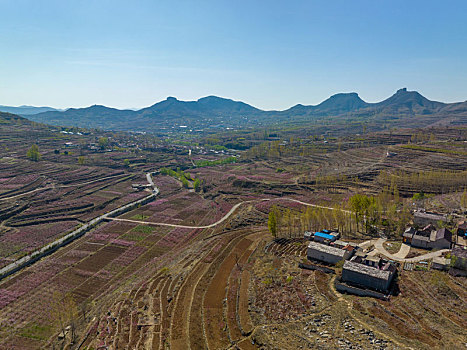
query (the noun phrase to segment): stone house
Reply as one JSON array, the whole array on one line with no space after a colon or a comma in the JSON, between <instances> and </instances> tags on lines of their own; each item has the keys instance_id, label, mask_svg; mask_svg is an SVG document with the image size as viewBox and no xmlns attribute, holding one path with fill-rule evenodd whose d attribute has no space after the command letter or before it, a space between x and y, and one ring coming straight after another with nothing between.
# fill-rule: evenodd
<instances>
[{"instance_id":1,"label":"stone house","mask_svg":"<svg viewBox=\"0 0 467 350\"><path fill-rule=\"evenodd\" d=\"M355 250L352 246L348 245L342 248L319 243L313 241L309 243L307 250L307 255L308 259L312 260L316 260L330 264L336 264L340 261L345 260L351 258Z\"/></svg>"},{"instance_id":2,"label":"stone house","mask_svg":"<svg viewBox=\"0 0 467 350\"><path fill-rule=\"evenodd\" d=\"M403 242L409 244L414 247L420 248L431 249L435 248L442 249L447 249L451 248L452 242L452 233L448 229L444 228L437 230L430 224L421 230L417 230L412 227L406 229L403 235Z\"/></svg>"},{"instance_id":3,"label":"stone house","mask_svg":"<svg viewBox=\"0 0 467 350\"><path fill-rule=\"evenodd\" d=\"M355 257L350 260L345 261L342 272L342 281L343 281L349 284L384 292L388 292L392 282L397 272L396 268L392 263L381 260L373 266L366 264L366 260L359 257Z\"/></svg>"}]
</instances>

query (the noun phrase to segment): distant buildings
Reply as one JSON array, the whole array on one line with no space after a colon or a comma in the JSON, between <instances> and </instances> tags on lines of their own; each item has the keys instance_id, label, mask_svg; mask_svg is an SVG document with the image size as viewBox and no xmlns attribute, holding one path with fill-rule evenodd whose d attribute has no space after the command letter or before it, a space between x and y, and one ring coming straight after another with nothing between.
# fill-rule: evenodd
<instances>
[{"instance_id":1,"label":"distant buildings","mask_svg":"<svg viewBox=\"0 0 467 350\"><path fill-rule=\"evenodd\" d=\"M412 227L407 228L403 235L403 242L409 244L414 247L420 248L431 249L435 248L442 249L447 249L451 248L452 242L452 233L447 228L443 228L436 230L433 225L429 224L421 230L417 230Z\"/></svg>"}]
</instances>

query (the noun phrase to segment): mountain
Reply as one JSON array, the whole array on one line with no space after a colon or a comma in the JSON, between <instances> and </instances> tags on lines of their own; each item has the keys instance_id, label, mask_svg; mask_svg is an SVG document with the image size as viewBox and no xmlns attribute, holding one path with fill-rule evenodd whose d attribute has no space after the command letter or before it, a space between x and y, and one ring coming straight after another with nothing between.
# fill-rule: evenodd
<instances>
[{"instance_id":1,"label":"mountain","mask_svg":"<svg viewBox=\"0 0 467 350\"><path fill-rule=\"evenodd\" d=\"M40 113L42 112L57 111L59 110L49 107L43 107L25 106L13 107L0 105L0 112L4 112L9 113L20 115L31 115Z\"/></svg>"},{"instance_id":2,"label":"mountain","mask_svg":"<svg viewBox=\"0 0 467 350\"><path fill-rule=\"evenodd\" d=\"M240 114L245 114L262 112L262 111L245 103L231 100L214 96L209 96L207 97L201 98L196 101L180 101L174 97L169 97L164 101L162 101L151 106L137 111L139 115L147 116L152 114L153 115L171 117L178 117L182 114L186 117L224 116L230 116Z\"/></svg>"},{"instance_id":3,"label":"mountain","mask_svg":"<svg viewBox=\"0 0 467 350\"><path fill-rule=\"evenodd\" d=\"M155 128L164 130L188 124L193 128L202 129L214 125L219 128L221 124L226 123L230 126L241 127L239 123L244 121L241 117L262 114L264 112L245 103L213 96L208 96L195 101L180 101L174 97L170 97L149 107L135 111L131 110L120 110L102 106L94 106L78 109L71 108L63 112L44 112L28 117L32 120L55 125L66 126L76 126L92 128L102 128L112 130L147 131Z\"/></svg>"},{"instance_id":4,"label":"mountain","mask_svg":"<svg viewBox=\"0 0 467 350\"><path fill-rule=\"evenodd\" d=\"M357 93L354 92L350 93L340 93L332 96L326 100L315 106L306 106L299 104L281 113L288 114L312 115L316 116L339 115L361 109L369 106L369 104L362 100Z\"/></svg>"},{"instance_id":5,"label":"mountain","mask_svg":"<svg viewBox=\"0 0 467 350\"><path fill-rule=\"evenodd\" d=\"M374 107L380 111L398 113L427 114L431 114L438 111L442 108L446 106L446 104L439 102L429 100L417 92L415 91L409 91L405 88L400 89L393 95L384 101L374 104Z\"/></svg>"},{"instance_id":6,"label":"mountain","mask_svg":"<svg viewBox=\"0 0 467 350\"><path fill-rule=\"evenodd\" d=\"M50 111L28 116L32 120L53 125L91 127L123 131L143 131L165 134L177 132L200 132L222 130L229 128L236 128L290 125L290 124L305 125L318 122L325 119L329 122L342 124L346 122L359 123L365 122L376 129L391 127L422 127L435 124L465 124L467 120L467 102L453 103L448 104L429 100L416 91L409 91L404 87L390 97L378 103L370 103L363 101L356 92L336 94L317 105L296 105L284 111L264 111L242 102L213 96L204 97L194 101L181 101L174 97L170 97L149 107L138 110L122 110L101 106L94 106L63 111Z\"/></svg>"},{"instance_id":7,"label":"mountain","mask_svg":"<svg viewBox=\"0 0 467 350\"><path fill-rule=\"evenodd\" d=\"M70 108L65 111L50 111L28 116L31 120L48 124L62 126L75 126L89 128L102 128L112 130L121 130L120 125L132 122L132 118L135 114L135 111L131 110L121 110L100 105L94 105L86 108Z\"/></svg>"}]
</instances>

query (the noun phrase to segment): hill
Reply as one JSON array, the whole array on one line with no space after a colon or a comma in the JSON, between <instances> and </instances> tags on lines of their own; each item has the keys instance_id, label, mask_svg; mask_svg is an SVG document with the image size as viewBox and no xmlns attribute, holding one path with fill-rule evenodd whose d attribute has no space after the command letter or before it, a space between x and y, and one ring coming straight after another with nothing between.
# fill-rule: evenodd
<instances>
[{"instance_id":1,"label":"hill","mask_svg":"<svg viewBox=\"0 0 467 350\"><path fill-rule=\"evenodd\" d=\"M0 124L5 125L27 124L31 124L31 121L23 117L13 114L12 113L0 112Z\"/></svg>"},{"instance_id":2,"label":"hill","mask_svg":"<svg viewBox=\"0 0 467 350\"><path fill-rule=\"evenodd\" d=\"M6 106L0 105L0 112L5 112L20 115L31 115L41 113L43 112L58 111L58 110L51 107L44 107L24 106L14 107L10 106Z\"/></svg>"},{"instance_id":3,"label":"hill","mask_svg":"<svg viewBox=\"0 0 467 350\"><path fill-rule=\"evenodd\" d=\"M370 103L363 101L356 92L336 94L319 104L307 106L300 104L283 111L265 111L239 101L213 96L201 98L196 101L181 101L174 97L170 97L149 107L138 110L122 110L101 106L94 106L63 111L50 111L28 116L33 121L62 126L96 127L108 130L131 131L142 131L166 134L176 132L200 132L245 128L271 126L305 126L325 120L327 125L337 124L341 126L346 123L366 123L372 130L379 130L391 127L424 127L436 124L457 125L465 123L467 115L467 102L448 104L429 100L416 91L409 91L404 87L387 99L377 103Z\"/></svg>"}]
</instances>

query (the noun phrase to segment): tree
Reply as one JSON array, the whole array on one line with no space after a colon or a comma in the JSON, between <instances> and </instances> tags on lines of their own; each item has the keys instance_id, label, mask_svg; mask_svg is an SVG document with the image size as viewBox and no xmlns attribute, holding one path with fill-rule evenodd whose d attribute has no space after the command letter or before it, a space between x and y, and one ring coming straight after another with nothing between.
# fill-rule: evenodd
<instances>
[{"instance_id":1,"label":"tree","mask_svg":"<svg viewBox=\"0 0 467 350\"><path fill-rule=\"evenodd\" d=\"M78 159L78 164L80 165L84 165L85 163L85 157L83 156L79 156Z\"/></svg>"},{"instance_id":2,"label":"tree","mask_svg":"<svg viewBox=\"0 0 467 350\"><path fill-rule=\"evenodd\" d=\"M354 212L356 224L356 231L358 231L358 227L360 219L362 208L362 197L360 194L356 194L349 198L351 210Z\"/></svg>"},{"instance_id":3,"label":"tree","mask_svg":"<svg viewBox=\"0 0 467 350\"><path fill-rule=\"evenodd\" d=\"M39 153L39 149L37 145L35 144L33 144L29 149L26 155L29 160L38 162L41 158L41 154Z\"/></svg>"},{"instance_id":4,"label":"tree","mask_svg":"<svg viewBox=\"0 0 467 350\"><path fill-rule=\"evenodd\" d=\"M197 178L196 178L193 183L194 189L197 192L199 192L201 184L201 181Z\"/></svg>"},{"instance_id":5,"label":"tree","mask_svg":"<svg viewBox=\"0 0 467 350\"><path fill-rule=\"evenodd\" d=\"M277 221L275 211L274 209L269 212L268 223L268 228L273 237L276 238L277 236Z\"/></svg>"},{"instance_id":6,"label":"tree","mask_svg":"<svg viewBox=\"0 0 467 350\"><path fill-rule=\"evenodd\" d=\"M129 159L124 159L124 165L125 167L129 167L130 166L130 162Z\"/></svg>"},{"instance_id":7,"label":"tree","mask_svg":"<svg viewBox=\"0 0 467 350\"><path fill-rule=\"evenodd\" d=\"M98 139L98 143L101 149L104 150L108 145L109 141L107 137L101 137Z\"/></svg>"},{"instance_id":8,"label":"tree","mask_svg":"<svg viewBox=\"0 0 467 350\"><path fill-rule=\"evenodd\" d=\"M183 176L181 178L182 186L185 188L189 188L189 181L185 178L187 177Z\"/></svg>"},{"instance_id":9,"label":"tree","mask_svg":"<svg viewBox=\"0 0 467 350\"><path fill-rule=\"evenodd\" d=\"M74 343L76 336L75 332L78 315L78 309L72 294L70 293L63 293L56 291L52 297L52 301L50 305L50 309L52 318L55 322L57 322L62 331L62 332L65 337L65 330L67 325L71 326L70 327L71 335L71 342Z\"/></svg>"}]
</instances>

